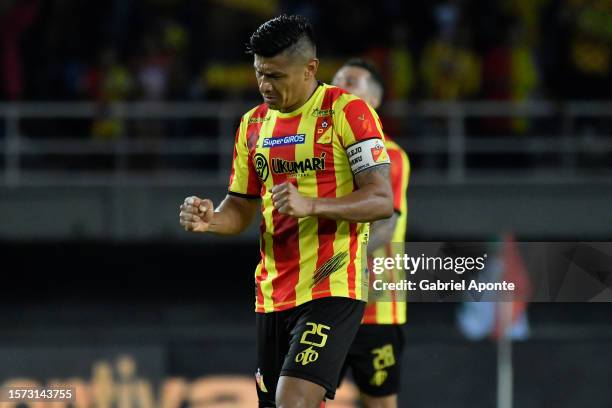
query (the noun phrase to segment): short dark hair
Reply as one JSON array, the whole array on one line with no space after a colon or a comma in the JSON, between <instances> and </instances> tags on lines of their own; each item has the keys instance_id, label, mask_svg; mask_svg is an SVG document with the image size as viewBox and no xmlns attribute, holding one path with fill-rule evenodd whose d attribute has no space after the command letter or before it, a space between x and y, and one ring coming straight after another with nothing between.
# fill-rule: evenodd
<instances>
[{"instance_id":1,"label":"short dark hair","mask_svg":"<svg viewBox=\"0 0 612 408\"><path fill-rule=\"evenodd\" d=\"M344 63L343 66L354 67L362 68L370 73L371 79L380 89L381 93L384 93L385 85L384 81L378 70L376 68L373 63L370 62L361 58L351 58Z\"/></svg>"},{"instance_id":2,"label":"short dark hair","mask_svg":"<svg viewBox=\"0 0 612 408\"><path fill-rule=\"evenodd\" d=\"M302 41L306 41L313 49L316 49L313 31L311 24L305 17L298 15L287 15L283 14L262 24L251 36L246 50L248 54L254 55L255 54L265 57L273 57L295 45Z\"/></svg>"}]
</instances>

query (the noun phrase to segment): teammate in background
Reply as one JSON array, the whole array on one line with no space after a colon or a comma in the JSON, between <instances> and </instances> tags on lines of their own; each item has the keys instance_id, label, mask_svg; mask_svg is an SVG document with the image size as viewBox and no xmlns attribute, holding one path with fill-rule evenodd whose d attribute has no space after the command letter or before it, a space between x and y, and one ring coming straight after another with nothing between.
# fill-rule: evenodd
<instances>
[{"instance_id":1,"label":"teammate in background","mask_svg":"<svg viewBox=\"0 0 612 408\"><path fill-rule=\"evenodd\" d=\"M363 404L365 408L397 408L397 397L400 381L401 356L404 344L401 325L406 322L406 303L401 299L396 298L394 293L385 294L388 298L374 298L375 293L371 288L370 297L362 323L348 356L345 368L351 367L354 379L360 390ZM406 152L385 134L385 143L391 162L391 170L390 179L393 191L394 213L391 218L371 223L368 257L378 256L389 257L395 255L391 243L395 242L400 243L404 242L407 222L407 201L406 197L410 168L410 164ZM363 99L376 109L380 106L384 89L382 80L373 66L367 62L359 59L351 59L340 68L333 80L333 84L342 88ZM388 282L398 281L403 278L398 270L388 270L383 279ZM381 278L372 276L371 280Z\"/></svg>"},{"instance_id":2,"label":"teammate in background","mask_svg":"<svg viewBox=\"0 0 612 408\"><path fill-rule=\"evenodd\" d=\"M303 17L282 15L263 24L251 36L247 49L254 57L254 69L264 103L245 113L237 132L228 195L215 210L210 199L187 197L181 206L180 223L189 231L228 235L237 234L247 228L256 212L261 208L260 247L261 259L255 271L256 294L257 360L256 381L260 407L292 407L318 408L326 398L333 398L347 353L360 326L365 307L368 277L362 255L367 239L369 222L390 217L393 212L392 192L389 181L389 163L380 122L375 111L362 100L338 88L316 81L318 62L311 25Z\"/></svg>"}]
</instances>

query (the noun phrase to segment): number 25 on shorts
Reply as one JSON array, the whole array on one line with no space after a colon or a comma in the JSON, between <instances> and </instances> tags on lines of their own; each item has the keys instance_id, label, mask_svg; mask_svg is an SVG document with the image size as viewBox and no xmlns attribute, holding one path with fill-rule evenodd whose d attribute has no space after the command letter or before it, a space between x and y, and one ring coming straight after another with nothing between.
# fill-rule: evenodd
<instances>
[{"instance_id":1,"label":"number 25 on shorts","mask_svg":"<svg viewBox=\"0 0 612 408\"><path fill-rule=\"evenodd\" d=\"M330 330L330 327L322 324L318 324L310 322L306 322L306 326L308 326L312 329L304 331L304 332L301 338L300 343L317 347L324 347L326 343L328 337L328 333L323 333L323 330L328 331ZM318 342L313 341L313 336L321 336Z\"/></svg>"}]
</instances>

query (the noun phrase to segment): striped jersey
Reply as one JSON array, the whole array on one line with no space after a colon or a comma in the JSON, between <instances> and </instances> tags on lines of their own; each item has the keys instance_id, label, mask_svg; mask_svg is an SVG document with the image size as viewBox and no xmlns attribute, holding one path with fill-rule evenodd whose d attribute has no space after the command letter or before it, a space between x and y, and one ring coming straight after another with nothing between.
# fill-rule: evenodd
<instances>
[{"instance_id":1,"label":"striped jersey","mask_svg":"<svg viewBox=\"0 0 612 408\"><path fill-rule=\"evenodd\" d=\"M403 243L405 239L407 220L407 200L406 195L409 181L410 169L410 163L406 152L396 143L387 137L385 143L391 162L391 183L394 200L394 209L398 216L395 228L392 236L391 243L373 252L372 257L394 257L398 254L403 255ZM380 298L376 298L376 291L370 288L370 297L362 320L362 324L402 324L406 322L406 305L404 292L385 291ZM383 276L370 275L371 282L379 278L385 282L399 282L406 277L403 270L391 269L385 271Z\"/></svg>"},{"instance_id":2,"label":"striped jersey","mask_svg":"<svg viewBox=\"0 0 612 408\"><path fill-rule=\"evenodd\" d=\"M367 159L388 164L381 125L376 112L362 100L336 87L320 83L314 93L304 105L289 114L270 109L266 104L259 105L244 115L236 135L233 161L228 194L251 198L261 198L262 221L260 227L260 259L255 272L256 294L255 311L264 313L288 309L317 298L335 296L366 300L368 279L365 246L367 242L368 224L313 217L295 218L281 214L274 208L270 192L273 186L288 181L292 182L304 197L342 197L358 189L353 174L354 162L361 159L358 154L349 163L349 156L356 151L369 150Z\"/></svg>"}]
</instances>

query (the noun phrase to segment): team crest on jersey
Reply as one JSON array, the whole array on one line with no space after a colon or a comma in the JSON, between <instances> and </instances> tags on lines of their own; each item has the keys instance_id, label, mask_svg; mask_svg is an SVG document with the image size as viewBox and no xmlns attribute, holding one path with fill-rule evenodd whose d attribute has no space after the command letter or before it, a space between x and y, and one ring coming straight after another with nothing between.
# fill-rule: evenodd
<instances>
[{"instance_id":1,"label":"team crest on jersey","mask_svg":"<svg viewBox=\"0 0 612 408\"><path fill-rule=\"evenodd\" d=\"M317 127L316 132L316 144L328 144L332 142L332 132L331 130L333 126L331 124L331 118L324 118L321 122Z\"/></svg>"}]
</instances>

